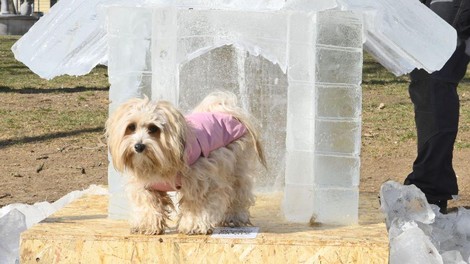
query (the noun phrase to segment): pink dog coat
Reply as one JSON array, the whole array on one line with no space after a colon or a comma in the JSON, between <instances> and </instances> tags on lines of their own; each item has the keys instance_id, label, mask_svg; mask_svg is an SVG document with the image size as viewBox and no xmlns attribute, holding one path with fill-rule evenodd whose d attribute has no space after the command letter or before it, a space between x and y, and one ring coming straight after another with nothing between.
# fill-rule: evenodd
<instances>
[{"instance_id":1,"label":"pink dog coat","mask_svg":"<svg viewBox=\"0 0 470 264\"><path fill-rule=\"evenodd\" d=\"M247 132L247 128L242 123L232 116L224 113L206 112L188 114L185 118L191 131L186 139L185 154L189 165L193 164L201 157L208 157L211 151L224 147L243 136ZM171 185L163 183L158 183L151 185L151 190L164 191L174 191L174 189ZM176 185L178 190L181 186L181 176L177 174Z\"/></svg>"}]
</instances>

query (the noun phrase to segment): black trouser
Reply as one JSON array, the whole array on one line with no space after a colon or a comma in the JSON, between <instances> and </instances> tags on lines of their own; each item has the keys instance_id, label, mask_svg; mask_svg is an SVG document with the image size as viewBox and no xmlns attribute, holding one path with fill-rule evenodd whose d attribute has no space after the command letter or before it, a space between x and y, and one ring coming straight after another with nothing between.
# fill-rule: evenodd
<instances>
[{"instance_id":1,"label":"black trouser","mask_svg":"<svg viewBox=\"0 0 470 264\"><path fill-rule=\"evenodd\" d=\"M415 70L410 74L411 82L409 88L410 96L414 106L418 140L418 152L417 157L413 164L413 171L406 179L405 184L414 184L425 193L429 200L446 200L451 199L451 195L456 195L458 191L456 176L452 166L453 148L458 129L459 113L459 98L457 92L457 86L460 80L464 77L469 59L465 52L465 46L463 42L456 50L451 58L440 71L430 74L422 70Z\"/></svg>"},{"instance_id":2,"label":"black trouser","mask_svg":"<svg viewBox=\"0 0 470 264\"><path fill-rule=\"evenodd\" d=\"M461 40L454 53L441 70L430 74L422 70L414 70L410 75L411 82L409 86L409 93L414 106L418 140L417 157L413 164L413 172L409 174L404 184L414 184L425 193L428 200L448 200L458 193L457 179L452 164L454 143L457 135L459 118L459 98L457 92L457 86L465 75L470 58L465 52L465 43ZM463 3L468 4L468 0L457 0L453 2L437 2L429 7L456 28L456 23L463 18L462 14L467 15L464 21L468 21L468 13L462 11ZM431 1L426 0L428 6ZM458 32L461 37L463 32Z\"/></svg>"}]
</instances>

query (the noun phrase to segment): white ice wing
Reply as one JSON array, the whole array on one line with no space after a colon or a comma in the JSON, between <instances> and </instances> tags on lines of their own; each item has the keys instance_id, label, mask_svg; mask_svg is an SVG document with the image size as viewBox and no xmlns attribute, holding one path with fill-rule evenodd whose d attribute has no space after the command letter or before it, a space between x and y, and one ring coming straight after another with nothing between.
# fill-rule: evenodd
<instances>
[{"instance_id":1,"label":"white ice wing","mask_svg":"<svg viewBox=\"0 0 470 264\"><path fill-rule=\"evenodd\" d=\"M342 9L364 12L365 18L365 32L366 36L365 49L369 51L383 66L396 75L406 74L416 68L421 68L431 72L441 69L442 67L454 51L457 43L457 38L456 31L447 23L418 0L338 0Z\"/></svg>"},{"instance_id":2,"label":"white ice wing","mask_svg":"<svg viewBox=\"0 0 470 264\"><path fill-rule=\"evenodd\" d=\"M71 75L83 75L89 73L97 64L107 64L107 43L105 23L105 18L100 11L100 8L107 5L124 5L129 4L131 0L127 1L93 0L63 0L58 2L51 9L49 13L36 22L33 27L13 45L12 50L17 60L23 63L42 78L51 79L57 76L66 74ZM132 1L133 5L137 5L141 2L139 0Z\"/></svg>"},{"instance_id":3,"label":"white ice wing","mask_svg":"<svg viewBox=\"0 0 470 264\"><path fill-rule=\"evenodd\" d=\"M62 74L77 75L86 74L95 66L100 62L105 60L106 52L105 30L100 26L96 14L96 6L102 1L74 0L59 1L50 11L50 13L41 18L22 38L13 45L12 50L17 60L22 62L42 78L50 79Z\"/></svg>"}]
</instances>

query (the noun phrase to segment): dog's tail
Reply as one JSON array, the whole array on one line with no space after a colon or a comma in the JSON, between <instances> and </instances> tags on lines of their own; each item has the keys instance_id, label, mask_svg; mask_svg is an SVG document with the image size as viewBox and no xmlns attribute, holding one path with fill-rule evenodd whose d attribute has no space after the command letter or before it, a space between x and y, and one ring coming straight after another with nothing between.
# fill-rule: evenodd
<instances>
[{"instance_id":1,"label":"dog's tail","mask_svg":"<svg viewBox=\"0 0 470 264\"><path fill-rule=\"evenodd\" d=\"M246 111L238 105L236 95L230 92L220 91L219 91L208 94L194 110L194 112L220 112L230 114L244 124L247 129L253 140L256 153L261 163L265 167L267 167L263 149L261 142L259 133L257 127L253 122L254 118Z\"/></svg>"}]
</instances>

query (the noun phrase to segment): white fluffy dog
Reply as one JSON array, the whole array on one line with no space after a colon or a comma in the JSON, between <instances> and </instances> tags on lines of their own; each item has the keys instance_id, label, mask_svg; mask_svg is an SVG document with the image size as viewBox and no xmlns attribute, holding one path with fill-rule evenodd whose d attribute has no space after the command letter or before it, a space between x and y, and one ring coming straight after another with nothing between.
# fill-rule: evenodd
<instances>
[{"instance_id":1,"label":"white fluffy dog","mask_svg":"<svg viewBox=\"0 0 470 264\"><path fill-rule=\"evenodd\" d=\"M210 234L215 226L242 226L251 225L249 209L254 203L253 180L257 160L266 165L258 133L250 116L237 106L235 94L218 92L209 95L195 108L193 112L185 117L171 104L165 101L152 102L147 99L132 99L118 107L106 122L106 134L114 168L128 176L127 190L133 209L130 221L132 233L149 234L162 234L167 226L169 215L175 208L167 192L177 190L180 198L177 228L180 233L191 234Z\"/></svg>"}]
</instances>

